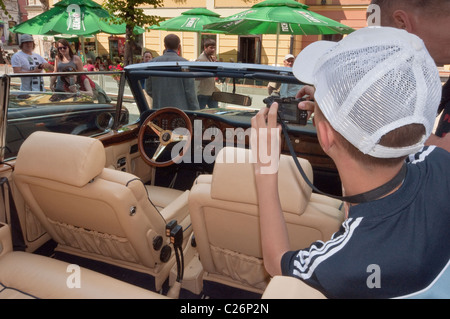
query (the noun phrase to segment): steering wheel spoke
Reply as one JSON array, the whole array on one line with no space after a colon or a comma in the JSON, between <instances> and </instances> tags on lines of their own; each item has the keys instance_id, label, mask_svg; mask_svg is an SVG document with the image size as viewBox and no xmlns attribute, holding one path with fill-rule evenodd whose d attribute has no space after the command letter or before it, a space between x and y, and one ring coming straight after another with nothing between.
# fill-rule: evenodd
<instances>
[{"instance_id":1,"label":"steering wheel spoke","mask_svg":"<svg viewBox=\"0 0 450 319\"><path fill-rule=\"evenodd\" d=\"M146 124L159 136L162 134L163 130L162 128L161 128L157 125L150 121L148 121L150 122Z\"/></svg>"},{"instance_id":2,"label":"steering wheel spoke","mask_svg":"<svg viewBox=\"0 0 450 319\"><path fill-rule=\"evenodd\" d=\"M154 160L155 162L162 153L166 147L166 145L160 144L159 144L157 149L153 155L152 158L153 162Z\"/></svg>"},{"instance_id":3,"label":"steering wheel spoke","mask_svg":"<svg viewBox=\"0 0 450 319\"><path fill-rule=\"evenodd\" d=\"M155 111L145 119L140 128L138 136L138 149L143 160L149 165L157 167L163 167L171 165L179 161L182 157L189 149L193 133L192 122L185 112L180 109L171 107L160 109ZM186 124L186 131L178 131L178 128L174 131L166 130L162 128L153 122L156 118L165 116L165 114L175 114L180 117L182 117ZM168 152L167 146L172 143L176 143L177 142L184 142L183 150L172 159L164 161L160 160L166 156L160 156ZM148 142L147 142L149 131L148 126L158 137L158 141L153 141L150 153L156 148L155 152L152 154L147 154L149 151ZM143 146L147 144L147 148Z\"/></svg>"}]
</instances>

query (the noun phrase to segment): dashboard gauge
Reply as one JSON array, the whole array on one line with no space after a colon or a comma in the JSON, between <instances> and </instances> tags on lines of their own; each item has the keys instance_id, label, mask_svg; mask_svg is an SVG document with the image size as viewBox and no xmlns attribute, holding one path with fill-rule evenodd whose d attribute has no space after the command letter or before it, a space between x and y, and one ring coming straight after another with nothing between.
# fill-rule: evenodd
<instances>
[{"instance_id":1,"label":"dashboard gauge","mask_svg":"<svg viewBox=\"0 0 450 319\"><path fill-rule=\"evenodd\" d=\"M178 128L186 128L187 126L187 125L184 119L180 117L175 117L171 122L171 129L174 130Z\"/></svg>"},{"instance_id":2,"label":"dashboard gauge","mask_svg":"<svg viewBox=\"0 0 450 319\"><path fill-rule=\"evenodd\" d=\"M168 128L168 119L164 118L162 119L161 120L161 126L160 126L163 130L167 130Z\"/></svg>"},{"instance_id":3,"label":"dashboard gauge","mask_svg":"<svg viewBox=\"0 0 450 319\"><path fill-rule=\"evenodd\" d=\"M103 112L98 115L96 119L96 124L99 129L104 130L110 129L113 125L114 121L114 118L112 114L108 112Z\"/></svg>"}]
</instances>

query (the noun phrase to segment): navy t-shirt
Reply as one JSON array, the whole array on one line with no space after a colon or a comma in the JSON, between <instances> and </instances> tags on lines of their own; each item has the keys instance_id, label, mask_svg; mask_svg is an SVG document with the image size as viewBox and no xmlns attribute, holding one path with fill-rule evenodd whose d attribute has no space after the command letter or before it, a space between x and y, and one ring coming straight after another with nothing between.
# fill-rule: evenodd
<instances>
[{"instance_id":1,"label":"navy t-shirt","mask_svg":"<svg viewBox=\"0 0 450 319\"><path fill-rule=\"evenodd\" d=\"M450 130L450 81L449 79L443 87L442 96L441 102L439 108L439 114L442 110L442 114L439 121L435 134L439 137L444 137Z\"/></svg>"},{"instance_id":2,"label":"navy t-shirt","mask_svg":"<svg viewBox=\"0 0 450 319\"><path fill-rule=\"evenodd\" d=\"M328 242L315 242L308 249L285 253L281 262L283 275L298 277L330 298L380 298L415 297L450 298L450 271L449 267L450 253L450 153L431 145L408 159L407 172L403 185L394 193L379 200L352 206L349 211L349 218L345 220L340 229Z\"/></svg>"}]
</instances>

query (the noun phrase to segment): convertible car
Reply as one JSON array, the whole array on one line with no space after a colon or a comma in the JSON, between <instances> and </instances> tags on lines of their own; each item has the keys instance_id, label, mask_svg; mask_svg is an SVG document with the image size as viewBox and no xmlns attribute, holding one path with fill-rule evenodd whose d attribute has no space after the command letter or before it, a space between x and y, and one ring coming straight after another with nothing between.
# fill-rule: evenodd
<instances>
[{"instance_id":1,"label":"convertible car","mask_svg":"<svg viewBox=\"0 0 450 319\"><path fill-rule=\"evenodd\" d=\"M250 149L251 119L261 108L268 107L275 100L286 104L286 113L280 117L288 127L282 138L279 178L280 195L293 249L305 248L315 240L327 240L338 229L344 218L341 202L313 191L295 165L293 158L298 158L305 175L319 189L330 194L341 195L340 180L333 162L320 148L312 121L296 113L295 93L301 86L289 68L247 64L188 62L152 62L127 66L122 73L89 73L110 98L109 102L84 97L82 92L19 92L20 76L6 75L0 78L2 149L0 171L2 190L2 208L0 212L0 298L175 298L179 299L324 298L322 294L293 278L277 277L271 278L265 270L262 257L257 202ZM210 85L205 108L198 96L204 85ZM50 74L42 74L45 83L49 83Z\"/></svg>"}]
</instances>

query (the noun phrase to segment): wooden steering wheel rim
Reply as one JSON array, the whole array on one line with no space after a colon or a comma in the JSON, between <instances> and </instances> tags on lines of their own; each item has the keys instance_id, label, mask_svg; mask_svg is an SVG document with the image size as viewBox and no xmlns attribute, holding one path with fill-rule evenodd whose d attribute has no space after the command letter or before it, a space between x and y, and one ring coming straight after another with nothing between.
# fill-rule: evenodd
<instances>
[{"instance_id":1,"label":"wooden steering wheel rim","mask_svg":"<svg viewBox=\"0 0 450 319\"><path fill-rule=\"evenodd\" d=\"M165 167L173 164L179 161L183 156L189 150L191 142L193 131L192 124L190 119L185 112L180 109L172 107L167 107L158 110L154 112L144 120L139 130L138 139L138 148L141 156L144 161L148 164L155 167ZM148 128L150 122L158 116L165 113L175 113L183 118L186 124L186 128L189 133L184 140L186 141L181 152L175 157L168 161L158 162L152 158L145 152L144 145L144 136ZM173 131L167 130L162 131L167 138L167 133L172 138ZM159 137L160 141L159 140L158 148L161 146L163 135L162 133Z\"/></svg>"}]
</instances>

